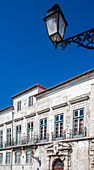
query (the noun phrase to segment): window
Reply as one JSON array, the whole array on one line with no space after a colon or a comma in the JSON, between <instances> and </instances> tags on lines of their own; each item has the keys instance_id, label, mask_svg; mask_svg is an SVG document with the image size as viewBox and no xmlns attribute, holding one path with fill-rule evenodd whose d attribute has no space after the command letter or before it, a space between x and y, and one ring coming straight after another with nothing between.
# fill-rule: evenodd
<instances>
[{"instance_id":1,"label":"window","mask_svg":"<svg viewBox=\"0 0 94 170\"><path fill-rule=\"evenodd\" d=\"M2 164L3 158L3 154L1 152L0 154L0 164Z\"/></svg>"},{"instance_id":2,"label":"window","mask_svg":"<svg viewBox=\"0 0 94 170\"><path fill-rule=\"evenodd\" d=\"M3 132L4 131L0 130L0 148L4 147L3 146Z\"/></svg>"},{"instance_id":3,"label":"window","mask_svg":"<svg viewBox=\"0 0 94 170\"><path fill-rule=\"evenodd\" d=\"M20 144L21 142L21 125L17 125L19 126L16 126L16 144Z\"/></svg>"},{"instance_id":4,"label":"window","mask_svg":"<svg viewBox=\"0 0 94 170\"><path fill-rule=\"evenodd\" d=\"M79 110L74 110L73 113L73 128L74 136L78 135L82 135L83 131L83 127L84 117L84 109L77 109Z\"/></svg>"},{"instance_id":5,"label":"window","mask_svg":"<svg viewBox=\"0 0 94 170\"><path fill-rule=\"evenodd\" d=\"M6 155L6 164L10 164L10 152L7 152Z\"/></svg>"},{"instance_id":6,"label":"window","mask_svg":"<svg viewBox=\"0 0 94 170\"><path fill-rule=\"evenodd\" d=\"M8 128L7 131L7 146L10 146L11 144L11 128Z\"/></svg>"},{"instance_id":7,"label":"window","mask_svg":"<svg viewBox=\"0 0 94 170\"><path fill-rule=\"evenodd\" d=\"M32 151L30 150L28 151L26 151L26 163L31 163L32 161Z\"/></svg>"},{"instance_id":8,"label":"window","mask_svg":"<svg viewBox=\"0 0 94 170\"><path fill-rule=\"evenodd\" d=\"M63 137L63 114L59 114L61 115L56 115L55 118L55 136L56 138L61 137Z\"/></svg>"},{"instance_id":9,"label":"window","mask_svg":"<svg viewBox=\"0 0 94 170\"><path fill-rule=\"evenodd\" d=\"M20 100L17 104L17 111L21 110L21 102Z\"/></svg>"},{"instance_id":10,"label":"window","mask_svg":"<svg viewBox=\"0 0 94 170\"><path fill-rule=\"evenodd\" d=\"M15 155L15 163L20 163L21 152L19 151L20 152L16 152Z\"/></svg>"},{"instance_id":11,"label":"window","mask_svg":"<svg viewBox=\"0 0 94 170\"><path fill-rule=\"evenodd\" d=\"M47 118L43 118L45 119L41 119L40 122L40 140L46 140L47 136Z\"/></svg>"},{"instance_id":12,"label":"window","mask_svg":"<svg viewBox=\"0 0 94 170\"><path fill-rule=\"evenodd\" d=\"M29 107L33 105L33 96L30 96L29 99Z\"/></svg>"},{"instance_id":13,"label":"window","mask_svg":"<svg viewBox=\"0 0 94 170\"><path fill-rule=\"evenodd\" d=\"M33 132L33 122L31 122L27 124L27 139L28 143L31 142L32 142L33 138L32 140Z\"/></svg>"}]
</instances>

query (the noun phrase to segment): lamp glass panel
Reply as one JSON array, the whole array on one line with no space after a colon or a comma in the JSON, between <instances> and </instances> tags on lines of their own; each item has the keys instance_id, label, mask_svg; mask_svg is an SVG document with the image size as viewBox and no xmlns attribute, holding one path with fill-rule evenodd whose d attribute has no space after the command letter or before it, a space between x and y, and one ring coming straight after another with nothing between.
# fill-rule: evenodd
<instances>
[{"instance_id":1,"label":"lamp glass panel","mask_svg":"<svg viewBox=\"0 0 94 170\"><path fill-rule=\"evenodd\" d=\"M50 36L51 41L54 43L55 42L59 43L61 40L61 36L60 38L59 34L55 34L55 35Z\"/></svg>"},{"instance_id":2,"label":"lamp glass panel","mask_svg":"<svg viewBox=\"0 0 94 170\"><path fill-rule=\"evenodd\" d=\"M62 17L60 13L59 16L59 33L63 39L64 35L65 27L66 25L63 18Z\"/></svg>"},{"instance_id":3,"label":"lamp glass panel","mask_svg":"<svg viewBox=\"0 0 94 170\"><path fill-rule=\"evenodd\" d=\"M48 32L49 36L57 32L58 18L58 13L55 13L55 14L49 17L49 19L48 17L46 21L47 27Z\"/></svg>"}]
</instances>

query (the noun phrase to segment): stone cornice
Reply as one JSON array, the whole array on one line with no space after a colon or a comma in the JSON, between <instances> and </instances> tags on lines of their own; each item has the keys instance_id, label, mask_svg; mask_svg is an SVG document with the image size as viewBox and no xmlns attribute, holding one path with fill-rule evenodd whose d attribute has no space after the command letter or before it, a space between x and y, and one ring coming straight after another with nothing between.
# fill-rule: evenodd
<instances>
[{"instance_id":1,"label":"stone cornice","mask_svg":"<svg viewBox=\"0 0 94 170\"><path fill-rule=\"evenodd\" d=\"M0 123L0 127L4 126L4 123L2 123L1 125Z\"/></svg>"},{"instance_id":2,"label":"stone cornice","mask_svg":"<svg viewBox=\"0 0 94 170\"><path fill-rule=\"evenodd\" d=\"M5 122L6 125L9 124L13 123L12 122L12 120L10 121Z\"/></svg>"},{"instance_id":3,"label":"stone cornice","mask_svg":"<svg viewBox=\"0 0 94 170\"><path fill-rule=\"evenodd\" d=\"M36 113L31 113L33 114L26 115L25 118L33 117L36 116Z\"/></svg>"},{"instance_id":4,"label":"stone cornice","mask_svg":"<svg viewBox=\"0 0 94 170\"><path fill-rule=\"evenodd\" d=\"M51 107L53 110L63 107L67 106L67 102L54 106Z\"/></svg>"},{"instance_id":5,"label":"stone cornice","mask_svg":"<svg viewBox=\"0 0 94 170\"><path fill-rule=\"evenodd\" d=\"M46 108L48 109L44 109L42 110L37 112L39 116L41 114L42 114L46 112L49 112L50 110L50 108Z\"/></svg>"},{"instance_id":6,"label":"stone cornice","mask_svg":"<svg viewBox=\"0 0 94 170\"><path fill-rule=\"evenodd\" d=\"M69 104L73 104L84 101L89 99L89 96L86 96L79 98L68 101L71 103Z\"/></svg>"},{"instance_id":7,"label":"stone cornice","mask_svg":"<svg viewBox=\"0 0 94 170\"><path fill-rule=\"evenodd\" d=\"M19 118L12 120L16 122L24 119L22 118L24 117L19 117L21 118Z\"/></svg>"}]
</instances>

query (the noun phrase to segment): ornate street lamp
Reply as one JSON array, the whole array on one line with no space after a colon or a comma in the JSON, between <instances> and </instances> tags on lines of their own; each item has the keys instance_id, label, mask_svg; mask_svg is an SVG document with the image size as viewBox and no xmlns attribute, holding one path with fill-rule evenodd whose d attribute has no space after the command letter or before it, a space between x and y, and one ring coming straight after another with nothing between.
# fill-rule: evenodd
<instances>
[{"instance_id":1,"label":"ornate street lamp","mask_svg":"<svg viewBox=\"0 0 94 170\"><path fill-rule=\"evenodd\" d=\"M63 39L64 37L66 27L68 24L59 6L60 5L54 4L51 9L50 8L47 12L47 16L44 18L43 19L46 24L47 32L49 37L53 44L56 49L58 44L60 44L61 49L64 50L68 44L70 44L72 42L77 43L79 48L79 46L81 46L88 49L94 49L94 28L89 30L76 35L68 38L67 39Z\"/></svg>"}]
</instances>

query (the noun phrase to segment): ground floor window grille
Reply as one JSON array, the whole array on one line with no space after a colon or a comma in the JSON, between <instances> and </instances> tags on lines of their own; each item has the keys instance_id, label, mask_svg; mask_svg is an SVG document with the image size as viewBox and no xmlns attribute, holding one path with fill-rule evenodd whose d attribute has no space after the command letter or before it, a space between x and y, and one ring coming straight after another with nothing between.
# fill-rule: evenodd
<instances>
[{"instance_id":1,"label":"ground floor window grille","mask_svg":"<svg viewBox=\"0 0 94 170\"><path fill-rule=\"evenodd\" d=\"M26 163L31 163L32 161L32 151L30 150L28 151L26 151Z\"/></svg>"},{"instance_id":2,"label":"ground floor window grille","mask_svg":"<svg viewBox=\"0 0 94 170\"><path fill-rule=\"evenodd\" d=\"M64 136L63 135L63 114L58 114L60 115L56 115L55 118L55 134L56 138Z\"/></svg>"},{"instance_id":3,"label":"ground floor window grille","mask_svg":"<svg viewBox=\"0 0 94 170\"><path fill-rule=\"evenodd\" d=\"M20 150L19 152L16 152L15 155L15 163L19 163L18 164L20 163L21 154Z\"/></svg>"},{"instance_id":4,"label":"ground floor window grille","mask_svg":"<svg viewBox=\"0 0 94 170\"><path fill-rule=\"evenodd\" d=\"M6 164L10 164L10 152L7 152L6 155Z\"/></svg>"},{"instance_id":5,"label":"ground floor window grille","mask_svg":"<svg viewBox=\"0 0 94 170\"><path fill-rule=\"evenodd\" d=\"M46 140L47 136L47 118L43 118L45 119L41 119L40 122L40 140Z\"/></svg>"},{"instance_id":6,"label":"ground floor window grille","mask_svg":"<svg viewBox=\"0 0 94 170\"><path fill-rule=\"evenodd\" d=\"M83 131L84 119L84 109L82 108L83 109L74 110L73 113L73 130L74 136L78 135L82 135Z\"/></svg>"}]
</instances>

